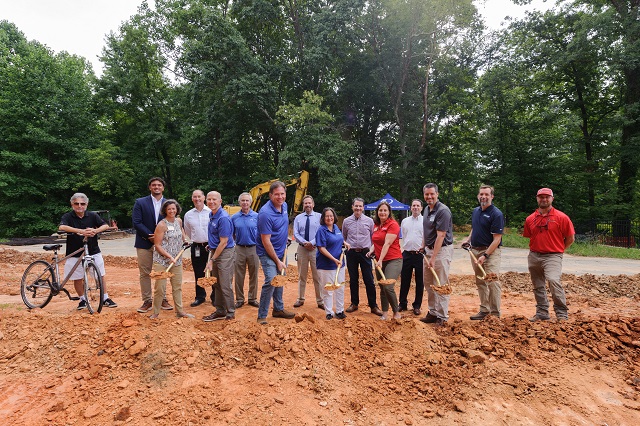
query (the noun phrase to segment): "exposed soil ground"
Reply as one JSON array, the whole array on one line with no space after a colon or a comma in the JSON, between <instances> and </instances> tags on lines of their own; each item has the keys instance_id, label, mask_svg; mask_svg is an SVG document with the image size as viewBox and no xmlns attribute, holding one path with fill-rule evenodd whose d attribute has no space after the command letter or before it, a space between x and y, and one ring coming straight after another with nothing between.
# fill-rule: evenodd
<instances>
[{"instance_id":1,"label":"exposed soil ground","mask_svg":"<svg viewBox=\"0 0 640 426\"><path fill-rule=\"evenodd\" d=\"M19 280L27 264L41 255L0 248L0 423L13 425L156 424L346 425L494 424L517 425L638 425L640 417L640 276L563 276L570 306L570 321L533 323L526 320L536 310L527 273L503 273L503 317L470 322L469 317L479 309L472 275L453 275L449 325L438 328L419 322L411 313L403 312L403 320L382 321L364 305L345 320L326 320L314 302L311 285L307 285L307 303L294 311L311 317L299 322L268 317L268 326L256 324L257 309L247 305L236 311L236 320L205 323L200 319L214 310L209 304L188 308L194 297L193 275L185 272L184 299L187 311L196 315L196 319L177 319L173 311L164 311L156 322L134 311L140 305L137 266L134 258L106 256L108 293L120 306L95 315L76 310L76 303L58 295L42 310L27 311L19 295ZM296 269L290 265L284 304L289 311L297 297Z\"/></svg>"}]
</instances>

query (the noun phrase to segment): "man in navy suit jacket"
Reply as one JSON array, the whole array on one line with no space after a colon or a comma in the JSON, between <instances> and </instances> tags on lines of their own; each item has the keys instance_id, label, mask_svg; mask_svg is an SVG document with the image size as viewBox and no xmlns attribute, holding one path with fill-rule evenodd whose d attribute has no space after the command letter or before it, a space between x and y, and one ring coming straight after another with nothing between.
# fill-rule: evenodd
<instances>
[{"instance_id":1,"label":"man in navy suit jacket","mask_svg":"<svg viewBox=\"0 0 640 426\"><path fill-rule=\"evenodd\" d=\"M152 308L152 292L151 279L149 275L152 270L153 263L154 241L154 234L157 223L165 217L160 212L161 207L165 200L163 194L165 183L163 179L159 177L152 177L147 184L151 194L148 196L136 199L133 209L132 216L133 225L136 231L136 235L134 247L136 248L139 271L141 294L143 302L142 306L136 310L142 313L149 312ZM166 295L163 295L162 309L170 310L174 308L166 301Z\"/></svg>"}]
</instances>

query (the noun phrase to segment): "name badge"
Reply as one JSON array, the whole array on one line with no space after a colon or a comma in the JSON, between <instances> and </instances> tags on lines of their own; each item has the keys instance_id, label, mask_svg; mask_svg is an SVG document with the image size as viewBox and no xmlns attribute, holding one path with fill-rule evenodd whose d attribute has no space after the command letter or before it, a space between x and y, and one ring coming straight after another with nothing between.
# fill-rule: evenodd
<instances>
[{"instance_id":1,"label":"name badge","mask_svg":"<svg viewBox=\"0 0 640 426\"><path fill-rule=\"evenodd\" d=\"M195 249L195 257L200 257L200 246L196 246Z\"/></svg>"},{"instance_id":2,"label":"name badge","mask_svg":"<svg viewBox=\"0 0 640 426\"><path fill-rule=\"evenodd\" d=\"M434 222L435 218L435 216L430 216L429 219L430 222Z\"/></svg>"},{"instance_id":3,"label":"name badge","mask_svg":"<svg viewBox=\"0 0 640 426\"><path fill-rule=\"evenodd\" d=\"M174 231L175 229L174 225L172 224L168 224L167 226L167 230L170 231Z\"/></svg>"}]
</instances>

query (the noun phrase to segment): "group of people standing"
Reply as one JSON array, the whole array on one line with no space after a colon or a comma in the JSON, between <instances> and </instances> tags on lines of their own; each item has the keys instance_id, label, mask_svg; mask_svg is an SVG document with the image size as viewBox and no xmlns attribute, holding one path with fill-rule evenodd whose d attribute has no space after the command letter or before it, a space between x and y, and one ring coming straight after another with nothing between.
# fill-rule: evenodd
<instances>
[{"instance_id":1,"label":"group of people standing","mask_svg":"<svg viewBox=\"0 0 640 426\"><path fill-rule=\"evenodd\" d=\"M152 289L151 271L169 272L176 315L181 318L194 318L185 312L182 301L182 253L189 245L196 284L196 296L190 307L196 307L206 301L206 289L197 283L208 272L217 279L209 297L215 309L204 321L235 319L235 311L246 303L258 309L257 322L264 325L273 300L272 318L292 319L296 313L284 310L283 287L271 285L274 278L286 269L286 249L290 245L285 183L278 181L271 183L268 202L257 213L251 210L252 196L246 192L237 197L241 210L231 217L223 208L220 192L195 190L192 194L193 207L180 219L181 207L177 201L163 197L165 183L162 178L152 177L147 184L151 195L136 199L132 214L138 263L142 304L136 311L143 313L152 311L150 318L156 319L162 310L174 310L166 297L166 278L157 279ZM437 284L449 284L449 270L453 254L453 221L450 209L439 200L438 185L429 183L423 186L424 210L420 199L411 200L411 214L398 225L389 203L381 201L372 219L364 214L364 199L354 198L352 204L353 214L344 219L341 229L337 224L338 216L333 208L327 207L320 213L314 211L314 200L309 194L302 199L304 212L295 217L293 233L298 245L296 256L299 270L298 297L293 307L301 307L305 302L307 276L310 268L318 308L323 309L327 319L342 318L360 308L360 275L363 281L370 312L387 320L390 306L393 318L401 318L400 312L407 310L411 279L415 275L416 290L411 310L415 316L421 315L423 293L427 292L428 310L422 322L444 325L448 319L450 293L437 291ZM560 280L563 252L573 243L575 231L569 217L552 207L553 191L543 187L537 194L538 209L526 219L523 236L530 238L529 266L536 300L536 313L530 321L550 320L546 285L548 281L557 320L568 319L566 299ZM477 195L479 206L472 212L472 230L461 243L473 253L472 260L480 302L480 310L470 320L481 320L490 315L501 317L501 285L498 277L501 260L501 239L504 228L504 215L493 203L494 188L483 184ZM72 211L63 216L59 230L69 232L67 252L72 252L85 235L89 238L90 254L98 254L96 261L100 262L97 234L108 227L97 214L87 211L88 197L78 192L71 197ZM344 293L345 269L349 271L350 305L345 309ZM258 297L258 263L262 268L265 278ZM81 299L78 309L83 309L81 278L73 282ZM249 288L245 302L244 283L247 269L249 273ZM104 289L106 307L117 307ZM394 283L400 277L400 294L397 298ZM377 303L376 281L380 289L380 307ZM104 267L99 268L104 277Z\"/></svg>"}]
</instances>

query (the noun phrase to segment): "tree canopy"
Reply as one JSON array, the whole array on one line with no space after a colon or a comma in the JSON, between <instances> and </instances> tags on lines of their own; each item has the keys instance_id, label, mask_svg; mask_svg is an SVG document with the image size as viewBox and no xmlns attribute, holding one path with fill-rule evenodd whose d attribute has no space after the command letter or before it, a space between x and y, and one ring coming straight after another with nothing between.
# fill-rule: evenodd
<instances>
[{"instance_id":1,"label":"tree canopy","mask_svg":"<svg viewBox=\"0 0 640 426\"><path fill-rule=\"evenodd\" d=\"M128 226L133 199L147 192L148 177L161 175L167 182L166 194L188 205L192 189L218 190L226 203L256 184L305 169L311 172L310 189L318 206L334 206L340 214L350 214L350 200L356 195L372 201L388 191L405 203L421 196L421 186L430 181L440 185L440 199L451 207L456 224L468 223L480 183L496 186L496 204L505 212L509 225L518 227L535 206L535 191L544 185L554 188L556 204L577 222L610 218L639 219L640 81L639 0L564 0L545 12L532 13L497 32L485 28L471 0L301 0L155 0L106 36L102 57L103 73L97 78L86 60L30 41L13 24L0 20L0 212L5 219L0 237L37 235L53 231L73 192L82 191L91 197L91 209L108 208L121 225Z\"/></svg>"}]
</instances>

